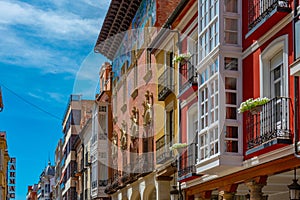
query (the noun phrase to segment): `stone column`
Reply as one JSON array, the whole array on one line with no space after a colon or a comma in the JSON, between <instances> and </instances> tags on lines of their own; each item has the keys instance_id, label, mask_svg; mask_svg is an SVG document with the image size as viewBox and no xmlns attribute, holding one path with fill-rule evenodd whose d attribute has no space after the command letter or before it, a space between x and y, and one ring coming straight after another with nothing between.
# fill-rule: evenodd
<instances>
[{"instance_id":1,"label":"stone column","mask_svg":"<svg viewBox=\"0 0 300 200\"><path fill-rule=\"evenodd\" d=\"M156 189L157 199L164 200L169 200L170 198L170 188L171 190L170 183L170 179L166 178L165 179L163 178L159 178L159 180L157 180L157 184Z\"/></svg>"},{"instance_id":2,"label":"stone column","mask_svg":"<svg viewBox=\"0 0 300 200\"><path fill-rule=\"evenodd\" d=\"M264 199L262 189L266 184L264 183L257 183L253 181L251 182L246 183L246 184L250 191L250 200L260 200Z\"/></svg>"},{"instance_id":3,"label":"stone column","mask_svg":"<svg viewBox=\"0 0 300 200\"><path fill-rule=\"evenodd\" d=\"M219 200L233 200L234 194L234 192L232 192L220 191L219 194Z\"/></svg>"},{"instance_id":4,"label":"stone column","mask_svg":"<svg viewBox=\"0 0 300 200\"><path fill-rule=\"evenodd\" d=\"M230 184L232 185L227 185L223 187L219 188L219 200L233 200L234 196L234 195L236 192L238 185L239 184Z\"/></svg>"},{"instance_id":5,"label":"stone column","mask_svg":"<svg viewBox=\"0 0 300 200\"><path fill-rule=\"evenodd\" d=\"M205 191L203 192L202 192L194 196L194 200L210 200L211 198L211 191Z\"/></svg>"}]
</instances>

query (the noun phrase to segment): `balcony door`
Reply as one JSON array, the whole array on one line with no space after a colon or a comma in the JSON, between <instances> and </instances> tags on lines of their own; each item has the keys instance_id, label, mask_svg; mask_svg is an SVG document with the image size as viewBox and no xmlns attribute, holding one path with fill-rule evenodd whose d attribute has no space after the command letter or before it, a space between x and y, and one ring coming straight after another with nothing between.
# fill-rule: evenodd
<instances>
[{"instance_id":1,"label":"balcony door","mask_svg":"<svg viewBox=\"0 0 300 200\"><path fill-rule=\"evenodd\" d=\"M284 88L285 81L284 83L283 64L283 52L281 51L273 57L270 61L270 91L271 99L273 99L271 106L275 116L273 116L273 122L277 128L277 129L281 129L282 124L283 120L285 123L287 119L287 116L283 114L287 112L286 108L285 103L282 98L277 98L279 97L283 97L284 95Z\"/></svg>"},{"instance_id":2,"label":"balcony door","mask_svg":"<svg viewBox=\"0 0 300 200\"><path fill-rule=\"evenodd\" d=\"M270 86L271 98L278 97L280 97L284 95L284 83L283 64L283 53L281 50L278 54L273 57L270 61L270 82L271 80Z\"/></svg>"}]
</instances>

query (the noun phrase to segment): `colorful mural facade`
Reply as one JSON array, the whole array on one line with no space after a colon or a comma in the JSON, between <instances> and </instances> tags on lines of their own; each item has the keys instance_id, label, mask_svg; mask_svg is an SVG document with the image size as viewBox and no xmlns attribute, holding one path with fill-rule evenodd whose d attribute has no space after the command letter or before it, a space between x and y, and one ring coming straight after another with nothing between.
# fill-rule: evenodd
<instances>
[{"instance_id":1,"label":"colorful mural facade","mask_svg":"<svg viewBox=\"0 0 300 200\"><path fill-rule=\"evenodd\" d=\"M141 49L144 43L145 39L145 34L148 34L145 31L145 27L153 27L156 20L156 0L143 0L133 20L132 25L132 29L126 32L124 36L123 40L117 52L113 61L112 67L114 72L114 79L121 76L121 69L126 63L128 68L131 64L133 50L137 50Z\"/></svg>"}]
</instances>

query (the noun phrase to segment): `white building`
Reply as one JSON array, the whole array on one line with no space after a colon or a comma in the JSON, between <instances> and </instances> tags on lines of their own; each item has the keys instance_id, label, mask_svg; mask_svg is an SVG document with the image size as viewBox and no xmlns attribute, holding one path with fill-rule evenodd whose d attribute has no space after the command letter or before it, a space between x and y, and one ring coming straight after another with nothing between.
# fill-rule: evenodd
<instances>
[{"instance_id":1,"label":"white building","mask_svg":"<svg viewBox=\"0 0 300 200\"><path fill-rule=\"evenodd\" d=\"M38 185L38 189L37 196L38 200L51 200L52 196L52 188L55 184L55 166L51 166L51 162L49 161L47 166L42 173L41 172L40 179Z\"/></svg>"}]
</instances>

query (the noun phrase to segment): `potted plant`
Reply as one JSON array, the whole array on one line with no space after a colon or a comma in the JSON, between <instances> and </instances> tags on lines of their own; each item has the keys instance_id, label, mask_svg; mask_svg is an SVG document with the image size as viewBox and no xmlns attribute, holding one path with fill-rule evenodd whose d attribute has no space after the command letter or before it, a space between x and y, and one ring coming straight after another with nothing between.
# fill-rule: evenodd
<instances>
[{"instance_id":1,"label":"potted plant","mask_svg":"<svg viewBox=\"0 0 300 200\"><path fill-rule=\"evenodd\" d=\"M180 62L181 63L186 62L190 59L192 55L189 53L182 53L184 54L179 54L179 55L174 57L173 62L175 63L176 62Z\"/></svg>"},{"instance_id":2,"label":"potted plant","mask_svg":"<svg viewBox=\"0 0 300 200\"><path fill-rule=\"evenodd\" d=\"M262 97L260 97L255 99L251 98L249 99L244 102L241 103L239 109L238 107L238 112L241 113L246 112L244 111L249 111L253 114L256 114L261 111L263 105L270 101L270 99L266 97L260 98Z\"/></svg>"},{"instance_id":3,"label":"potted plant","mask_svg":"<svg viewBox=\"0 0 300 200\"><path fill-rule=\"evenodd\" d=\"M187 148L185 147L189 146L185 143L176 143L174 144L170 147L171 152L172 151L176 151L178 156L180 154Z\"/></svg>"}]
</instances>

